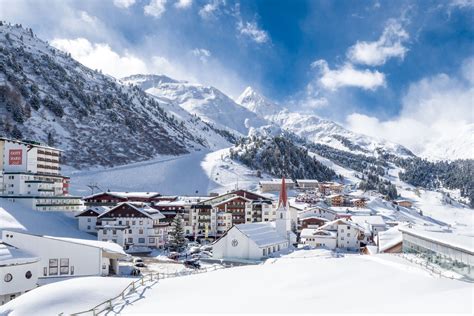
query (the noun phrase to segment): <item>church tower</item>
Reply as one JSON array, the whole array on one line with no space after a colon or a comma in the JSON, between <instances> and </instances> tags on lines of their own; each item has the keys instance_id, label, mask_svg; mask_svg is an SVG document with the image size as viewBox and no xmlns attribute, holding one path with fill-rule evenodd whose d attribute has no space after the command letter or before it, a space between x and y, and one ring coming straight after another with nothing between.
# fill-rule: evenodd
<instances>
[{"instance_id":1,"label":"church tower","mask_svg":"<svg viewBox=\"0 0 474 316\"><path fill-rule=\"evenodd\" d=\"M278 207L276 211L276 229L279 235L285 238L289 238L289 234L291 231L291 221L289 209L288 198L286 188L285 179L283 176L280 192Z\"/></svg>"}]
</instances>

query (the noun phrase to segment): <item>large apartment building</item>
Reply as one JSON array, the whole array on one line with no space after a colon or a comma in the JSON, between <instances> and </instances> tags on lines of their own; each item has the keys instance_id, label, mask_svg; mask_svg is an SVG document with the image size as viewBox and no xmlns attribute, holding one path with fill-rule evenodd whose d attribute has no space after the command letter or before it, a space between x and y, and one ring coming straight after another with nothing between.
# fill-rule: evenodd
<instances>
[{"instance_id":1,"label":"large apartment building","mask_svg":"<svg viewBox=\"0 0 474 316\"><path fill-rule=\"evenodd\" d=\"M82 209L83 205L80 197L75 197L69 196L69 177L61 175L60 159L61 155L61 150L41 144L37 142L23 140L23 141L4 138L0 138L0 197L8 199L13 202L17 202L36 210L65 210L78 211Z\"/></svg>"}]
</instances>

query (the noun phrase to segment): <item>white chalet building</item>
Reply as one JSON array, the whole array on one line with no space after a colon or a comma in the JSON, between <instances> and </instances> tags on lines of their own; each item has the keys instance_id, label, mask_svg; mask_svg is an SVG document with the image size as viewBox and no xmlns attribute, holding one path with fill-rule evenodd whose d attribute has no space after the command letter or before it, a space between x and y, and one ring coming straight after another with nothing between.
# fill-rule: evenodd
<instances>
[{"instance_id":1,"label":"white chalet building","mask_svg":"<svg viewBox=\"0 0 474 316\"><path fill-rule=\"evenodd\" d=\"M235 225L217 240L213 244L213 257L217 259L234 260L238 261L247 260L260 260L279 252L286 251L290 246L296 242L296 236L291 230L292 223L287 198L285 181L282 179L279 205L276 211L276 218L274 222L258 222Z\"/></svg>"},{"instance_id":2,"label":"white chalet building","mask_svg":"<svg viewBox=\"0 0 474 316\"><path fill-rule=\"evenodd\" d=\"M75 216L78 220L78 226L79 230L87 232L96 234L97 230L96 225L98 216L110 210L110 208L106 206L90 206L85 210Z\"/></svg>"},{"instance_id":3,"label":"white chalet building","mask_svg":"<svg viewBox=\"0 0 474 316\"><path fill-rule=\"evenodd\" d=\"M36 287L37 285L39 269L39 264L40 258L34 255L3 243L0 243L0 305L4 304L18 296Z\"/></svg>"},{"instance_id":4,"label":"white chalet building","mask_svg":"<svg viewBox=\"0 0 474 316\"><path fill-rule=\"evenodd\" d=\"M118 273L118 259L122 258L126 256L122 247L114 243L72 238L68 238L29 234L24 232L2 230L2 241L7 244L31 254L40 259L36 271L38 278L51 278L81 276L105 276Z\"/></svg>"},{"instance_id":5,"label":"white chalet building","mask_svg":"<svg viewBox=\"0 0 474 316\"><path fill-rule=\"evenodd\" d=\"M305 245L309 245L313 247L323 247L331 249L337 249L335 248L350 250L360 250L361 243L366 243L367 239L366 235L371 233L367 231L367 230L355 223L344 219L339 219L329 222L316 229L304 229L300 236L300 242Z\"/></svg>"},{"instance_id":6,"label":"white chalet building","mask_svg":"<svg viewBox=\"0 0 474 316\"><path fill-rule=\"evenodd\" d=\"M96 226L98 235L98 240L103 241L111 241L116 243L128 250L139 247L144 247L155 248L163 246L167 239L168 223L159 221L166 218L161 212L145 204L140 204L125 202L114 207L98 216Z\"/></svg>"}]
</instances>

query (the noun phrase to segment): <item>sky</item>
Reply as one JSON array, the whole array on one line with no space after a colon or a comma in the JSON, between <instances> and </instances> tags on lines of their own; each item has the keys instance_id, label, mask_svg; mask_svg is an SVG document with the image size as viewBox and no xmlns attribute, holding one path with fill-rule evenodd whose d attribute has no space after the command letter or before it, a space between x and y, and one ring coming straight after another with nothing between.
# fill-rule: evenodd
<instances>
[{"instance_id":1,"label":"sky","mask_svg":"<svg viewBox=\"0 0 474 316\"><path fill-rule=\"evenodd\" d=\"M0 0L0 19L32 28L36 34L58 48L69 52L83 64L118 78L137 73L165 74L174 78L214 86L235 98L249 85L269 98L293 110L317 115L334 120L355 131L401 143L416 152L427 142L446 134L457 135L459 126L473 125L474 74L474 1L467 0L421 1L388 1L262 0L250 1L204 0Z\"/></svg>"}]
</instances>

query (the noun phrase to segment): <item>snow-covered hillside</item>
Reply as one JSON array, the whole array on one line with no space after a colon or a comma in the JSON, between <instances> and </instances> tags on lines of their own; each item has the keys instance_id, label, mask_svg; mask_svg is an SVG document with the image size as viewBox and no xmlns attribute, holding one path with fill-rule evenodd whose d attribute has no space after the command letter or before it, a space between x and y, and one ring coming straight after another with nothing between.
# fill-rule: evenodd
<instances>
[{"instance_id":1,"label":"snow-covered hillside","mask_svg":"<svg viewBox=\"0 0 474 316\"><path fill-rule=\"evenodd\" d=\"M236 132L246 136L250 127L259 127L268 124L264 119L235 102L229 97L216 88L197 84L192 84L187 82L174 80L165 76L153 75L135 75L121 79L122 83L136 85L152 95L166 99L180 106L189 112L198 116L207 122L211 123L220 128Z\"/></svg>"},{"instance_id":2,"label":"snow-covered hillside","mask_svg":"<svg viewBox=\"0 0 474 316\"><path fill-rule=\"evenodd\" d=\"M228 135L167 101L159 100L136 87L125 86L115 79L88 68L79 63L66 54L54 48L34 35L31 29L25 29L18 25L1 24L0 29L0 111L1 118L0 131L3 135L21 139L25 138L48 143L64 150L64 163L80 168L99 165L105 166L118 165L152 158L160 154L177 155L208 148L214 149L228 146Z\"/></svg>"}]
</instances>

